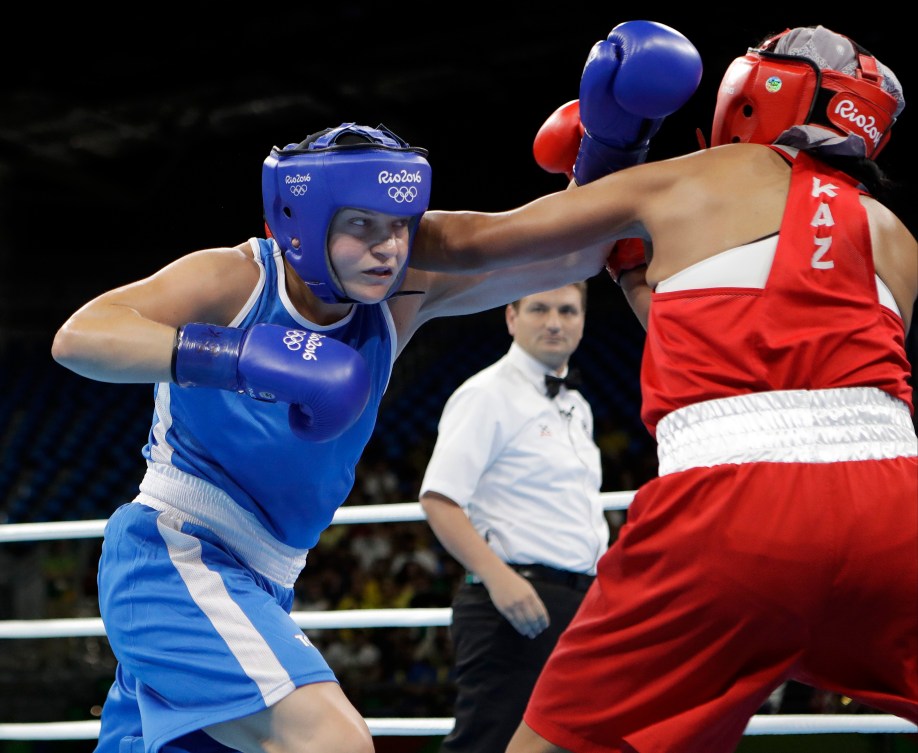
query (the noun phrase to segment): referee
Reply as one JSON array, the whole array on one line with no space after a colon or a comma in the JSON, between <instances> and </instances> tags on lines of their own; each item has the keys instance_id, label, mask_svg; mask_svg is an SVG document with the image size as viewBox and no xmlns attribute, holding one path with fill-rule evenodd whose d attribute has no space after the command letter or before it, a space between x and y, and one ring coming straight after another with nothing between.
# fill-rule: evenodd
<instances>
[{"instance_id":1,"label":"referee","mask_svg":"<svg viewBox=\"0 0 918 753\"><path fill-rule=\"evenodd\" d=\"M446 549L468 572L453 598L451 634L456 664L455 727L443 742L440 753L478 753L503 751L520 722L535 682L558 637L573 617L595 575L596 562L609 546L609 529L600 499L601 475L600 452L593 439L593 418L590 406L576 387L567 362L583 338L586 304L586 282L524 297L506 307L506 323L513 341L505 356L465 381L448 399L440 420L437 439L421 487L420 502L432 530Z\"/></svg>"}]
</instances>

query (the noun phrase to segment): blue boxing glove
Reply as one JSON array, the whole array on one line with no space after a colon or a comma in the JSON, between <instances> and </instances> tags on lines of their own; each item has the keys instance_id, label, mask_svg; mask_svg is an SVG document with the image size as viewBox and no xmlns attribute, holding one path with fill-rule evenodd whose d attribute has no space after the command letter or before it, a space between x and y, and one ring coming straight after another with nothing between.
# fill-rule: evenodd
<instances>
[{"instance_id":1,"label":"blue boxing glove","mask_svg":"<svg viewBox=\"0 0 918 753\"><path fill-rule=\"evenodd\" d=\"M607 40L601 40L594 45L585 64L580 85L580 119L585 130L572 174L578 185L583 185L618 170L645 162L650 140L659 129L664 119L684 105L696 90L701 80L702 66L699 52L686 37L671 27L655 22L638 20L621 23L610 32Z\"/></svg>"},{"instance_id":2,"label":"blue boxing glove","mask_svg":"<svg viewBox=\"0 0 918 753\"><path fill-rule=\"evenodd\" d=\"M288 416L291 429L298 437L309 441L322 442L337 438L357 421L368 403L371 381L367 364L357 351L345 344L321 334L273 324L261 323L245 329L190 322L177 331L172 368L174 381L182 387L208 387L241 392L256 400L291 404Z\"/></svg>"}]
</instances>

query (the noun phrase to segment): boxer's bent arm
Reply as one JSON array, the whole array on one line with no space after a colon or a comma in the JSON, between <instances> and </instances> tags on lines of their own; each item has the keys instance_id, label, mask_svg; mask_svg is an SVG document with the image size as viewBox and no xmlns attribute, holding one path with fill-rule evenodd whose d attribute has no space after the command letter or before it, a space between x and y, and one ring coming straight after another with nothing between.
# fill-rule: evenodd
<instances>
[{"instance_id":1,"label":"boxer's bent arm","mask_svg":"<svg viewBox=\"0 0 918 753\"><path fill-rule=\"evenodd\" d=\"M56 333L52 346L52 356L56 362L83 376L100 381L123 383L150 383L171 380L171 362L176 328L190 321L209 321L216 324L228 324L244 304L258 279L258 269L245 245L234 249L217 249L195 252L174 262L151 276L104 293L86 304L71 316Z\"/></svg>"},{"instance_id":2,"label":"boxer's bent arm","mask_svg":"<svg viewBox=\"0 0 918 753\"><path fill-rule=\"evenodd\" d=\"M622 275L619 283L632 310L646 331L652 294L651 289L646 281L646 266L626 270Z\"/></svg>"}]
</instances>

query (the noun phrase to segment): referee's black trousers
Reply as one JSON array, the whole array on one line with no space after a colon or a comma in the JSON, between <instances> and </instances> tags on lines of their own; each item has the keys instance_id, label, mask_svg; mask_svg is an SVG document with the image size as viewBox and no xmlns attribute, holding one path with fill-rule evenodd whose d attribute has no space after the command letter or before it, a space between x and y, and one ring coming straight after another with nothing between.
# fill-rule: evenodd
<instances>
[{"instance_id":1,"label":"referee's black trousers","mask_svg":"<svg viewBox=\"0 0 918 753\"><path fill-rule=\"evenodd\" d=\"M445 738L440 749L441 753L503 753L520 723L533 687L558 638L574 616L585 594L585 589L530 579L550 615L550 627L533 639L521 635L495 608L485 587L480 584L462 584L453 599L450 632L454 651L457 692L454 713L455 727Z\"/></svg>"}]
</instances>

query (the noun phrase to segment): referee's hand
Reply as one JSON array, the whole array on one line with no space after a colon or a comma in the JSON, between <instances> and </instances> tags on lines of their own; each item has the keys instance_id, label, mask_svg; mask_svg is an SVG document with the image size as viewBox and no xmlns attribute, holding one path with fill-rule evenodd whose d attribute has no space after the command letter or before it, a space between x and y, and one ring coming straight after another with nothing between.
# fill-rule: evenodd
<instances>
[{"instance_id":1,"label":"referee's hand","mask_svg":"<svg viewBox=\"0 0 918 753\"><path fill-rule=\"evenodd\" d=\"M534 638L548 627L550 620L544 604L530 582L507 566L494 574L484 583L496 608L511 624L519 633L529 638Z\"/></svg>"}]
</instances>

